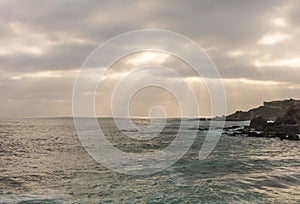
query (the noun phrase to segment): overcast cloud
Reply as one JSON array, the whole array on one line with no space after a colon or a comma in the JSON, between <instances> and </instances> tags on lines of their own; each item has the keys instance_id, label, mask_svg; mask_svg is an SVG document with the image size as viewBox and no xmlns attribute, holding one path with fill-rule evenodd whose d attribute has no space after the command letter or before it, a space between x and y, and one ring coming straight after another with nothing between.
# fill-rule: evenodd
<instances>
[{"instance_id":1,"label":"overcast cloud","mask_svg":"<svg viewBox=\"0 0 300 204\"><path fill-rule=\"evenodd\" d=\"M76 76L82 64L89 54L102 43L119 34L138 29L161 29L168 30L182 34L196 42L205 49L216 65L224 81L228 102L228 114L238 109L247 109L259 105L265 100L289 98L300 98L300 55L300 1L254 0L249 1L229 0L223 1L209 0L205 1L193 0L182 1L178 0L128 1L29 1L0 0L0 109L0 117L72 116L72 91ZM207 99L207 94L203 88L203 82L195 80L190 80L190 84L197 94L201 102L203 115L210 115ZM133 111L133 115L147 115L147 111L142 113L143 106L139 106L145 99L150 105L153 91L136 98L136 106ZM108 85L106 91L99 93L106 102L99 102L98 112L102 115L110 115L106 109L112 90ZM192 76L190 71L183 73L179 63L166 59L167 64L180 72L187 79ZM118 64L118 73L125 73L130 66L125 59ZM177 84L167 73L160 73L159 77L172 83ZM155 98L165 105L170 98L162 95ZM114 84L117 79L112 74L110 83ZM168 107L169 114L175 116L177 111L172 114L172 108Z\"/></svg>"}]
</instances>

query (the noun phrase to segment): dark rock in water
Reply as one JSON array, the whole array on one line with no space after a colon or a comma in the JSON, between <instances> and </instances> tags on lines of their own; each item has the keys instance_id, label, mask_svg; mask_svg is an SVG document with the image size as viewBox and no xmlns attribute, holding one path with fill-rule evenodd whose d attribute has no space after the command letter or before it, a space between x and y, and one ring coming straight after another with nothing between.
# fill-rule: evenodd
<instances>
[{"instance_id":1,"label":"dark rock in water","mask_svg":"<svg viewBox=\"0 0 300 204\"><path fill-rule=\"evenodd\" d=\"M282 134L282 136L281 134L279 138L283 140L299 140L299 136L295 134Z\"/></svg>"},{"instance_id":2,"label":"dark rock in water","mask_svg":"<svg viewBox=\"0 0 300 204\"><path fill-rule=\"evenodd\" d=\"M241 126L230 126L232 127L228 127L222 128L225 130L229 130L234 129L241 128Z\"/></svg>"},{"instance_id":3,"label":"dark rock in water","mask_svg":"<svg viewBox=\"0 0 300 204\"><path fill-rule=\"evenodd\" d=\"M283 140L300 140L300 106L291 106L287 111L282 117L278 117L274 123L268 123L266 119L260 116L257 116L251 120L250 125L243 128L237 130L233 128L230 130L234 131L231 135L235 136L240 135L245 135L249 137L258 137L275 138L279 138ZM231 129L227 129L223 129L226 131Z\"/></svg>"},{"instance_id":4,"label":"dark rock in water","mask_svg":"<svg viewBox=\"0 0 300 204\"><path fill-rule=\"evenodd\" d=\"M259 130L263 130L266 126L267 128L267 120L262 117L258 115L252 119L250 123L250 128L253 128Z\"/></svg>"},{"instance_id":5,"label":"dark rock in water","mask_svg":"<svg viewBox=\"0 0 300 204\"><path fill-rule=\"evenodd\" d=\"M208 128L198 128L198 130L202 131L206 131L210 129Z\"/></svg>"},{"instance_id":6,"label":"dark rock in water","mask_svg":"<svg viewBox=\"0 0 300 204\"><path fill-rule=\"evenodd\" d=\"M259 133L255 132L249 132L247 136L250 137L261 137L263 136Z\"/></svg>"}]
</instances>

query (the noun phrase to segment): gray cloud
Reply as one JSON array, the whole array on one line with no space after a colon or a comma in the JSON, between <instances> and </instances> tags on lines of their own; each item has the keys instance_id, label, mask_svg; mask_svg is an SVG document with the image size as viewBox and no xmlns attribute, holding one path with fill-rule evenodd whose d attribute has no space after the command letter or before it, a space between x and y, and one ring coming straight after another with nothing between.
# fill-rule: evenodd
<instances>
[{"instance_id":1,"label":"gray cloud","mask_svg":"<svg viewBox=\"0 0 300 204\"><path fill-rule=\"evenodd\" d=\"M11 72L30 72L46 70L58 70L79 69L81 65L84 61L91 51L95 49L95 45L85 44L82 45L78 44L63 43L49 48L45 54L39 55L34 55L26 53L22 53L12 54L5 56L0 56L1 66L2 70L7 70ZM12 71L12 67L14 68Z\"/></svg>"},{"instance_id":2,"label":"gray cloud","mask_svg":"<svg viewBox=\"0 0 300 204\"><path fill-rule=\"evenodd\" d=\"M78 69L89 54L93 50L100 44L116 35L136 29L153 28L170 30L185 35L204 47L217 66L222 77L233 82L228 89L238 92L246 91L237 85L240 79L245 79L255 81L269 81L278 82L274 98L293 97L299 97L299 77L300 57L297 56L300 51L300 26L299 2L293 0L289 1L269 0L240 1L236 0L220 1L198 1L194 0L186 1L102 1L33 1L1 1L0 6L0 45L0 82L1 100L34 100L37 104L43 100L50 100L35 111L31 109L32 115L51 114L47 112L39 112L45 104L49 104L53 100L71 101L71 92L76 75L71 71ZM18 110L18 101L11 107L8 102L3 103L0 115L11 115ZM34 74L46 71L67 71L58 77L45 76L41 78ZM281 35L286 37L271 45L258 42L265 38L270 41L273 35ZM168 62L185 77L192 76L193 72L186 72L181 69L180 63ZM260 92L259 96L253 98L244 108L250 107L259 102L264 94ZM271 21L277 18L281 18L285 25L277 25ZM67 104L58 110L70 115L70 110L65 110ZM160 73L160 77L167 80L170 76L166 73ZM248 92L252 94L257 86L252 85ZM18 79L21 74L28 74L28 76ZM232 105L229 109L234 110L236 106ZM238 100L232 96L229 100ZM25 114L30 115L30 110Z\"/></svg>"}]
</instances>

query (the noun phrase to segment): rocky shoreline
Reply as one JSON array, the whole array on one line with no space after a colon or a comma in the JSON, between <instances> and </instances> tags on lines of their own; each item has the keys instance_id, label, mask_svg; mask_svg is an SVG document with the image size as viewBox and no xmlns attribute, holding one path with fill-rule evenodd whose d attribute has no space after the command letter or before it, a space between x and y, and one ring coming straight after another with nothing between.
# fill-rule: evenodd
<instances>
[{"instance_id":1,"label":"rocky shoreline","mask_svg":"<svg viewBox=\"0 0 300 204\"><path fill-rule=\"evenodd\" d=\"M274 121L279 117L283 117L291 107L300 107L300 100L291 99L287 99L285 100L280 100L267 102L263 102L263 105L249 110L247 111L243 111L239 110L232 114L226 116L226 120L229 121L244 121L253 119L255 116L259 115L266 119L266 120L270 120Z\"/></svg>"},{"instance_id":2,"label":"rocky shoreline","mask_svg":"<svg viewBox=\"0 0 300 204\"><path fill-rule=\"evenodd\" d=\"M249 126L239 127L235 126L226 128L224 128L224 132L228 135L232 136L236 136L240 135L250 137L256 137L275 138L279 138L283 140L300 140L300 105L297 100L297 103L293 103L289 108L287 108L284 114L281 113L282 116L277 116L274 122L268 122L269 117L268 119L260 115L257 115L252 118Z\"/></svg>"}]
</instances>

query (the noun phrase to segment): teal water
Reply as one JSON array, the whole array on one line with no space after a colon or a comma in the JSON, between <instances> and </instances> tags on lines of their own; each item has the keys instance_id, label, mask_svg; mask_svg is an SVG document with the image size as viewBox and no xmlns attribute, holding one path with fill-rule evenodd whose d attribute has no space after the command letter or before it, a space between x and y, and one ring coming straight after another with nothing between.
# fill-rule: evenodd
<instances>
[{"instance_id":1,"label":"teal water","mask_svg":"<svg viewBox=\"0 0 300 204\"><path fill-rule=\"evenodd\" d=\"M60 118L56 119L0 119L0 203L300 203L300 172L299 141L283 141L275 139L236 137L222 136L215 149L206 160L198 161L198 153L200 149L205 135L205 131L199 131L196 139L190 150L175 164L163 171L152 175L138 176L120 174L106 168L92 159L81 146L71 118ZM113 124L112 119L100 119L99 121L110 141L121 150L143 154L153 150L164 148L174 139L179 121L175 120L168 121L168 126L160 140L148 140L138 143L120 136L120 131ZM226 124L227 126L241 125L238 121ZM146 120L136 120L137 124L147 124ZM201 127L207 127L207 122L201 122Z\"/></svg>"}]
</instances>

